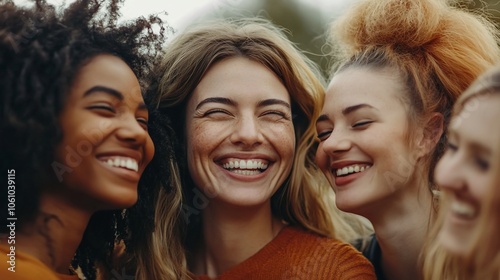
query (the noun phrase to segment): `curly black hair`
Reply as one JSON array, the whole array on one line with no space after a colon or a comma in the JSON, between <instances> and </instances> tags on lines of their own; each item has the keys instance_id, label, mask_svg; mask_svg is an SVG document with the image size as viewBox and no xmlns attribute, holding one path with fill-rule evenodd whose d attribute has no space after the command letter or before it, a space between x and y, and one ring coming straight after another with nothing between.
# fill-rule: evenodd
<instances>
[{"instance_id":1,"label":"curly black hair","mask_svg":"<svg viewBox=\"0 0 500 280\"><path fill-rule=\"evenodd\" d=\"M0 169L4 175L7 170L15 170L16 214L18 226L34 221L38 214L38 203L41 182L45 182L51 175L51 164L54 160L55 148L62 139L62 133L59 123L59 116L64 106L70 88L80 68L96 55L103 54L115 55L125 61L134 72L143 87L147 86L150 72L157 62L162 50L168 26L162 21L159 15L139 18L133 21L118 23L120 6L124 0L77 0L64 9L55 7L43 0L32 0L34 6L26 7L17 6L11 0L0 4L0 147ZM96 279L95 267L98 263L109 264L113 246L118 239L127 237L127 223L122 211L102 211L93 215L72 263L74 268L80 268L88 279ZM1 202L0 220L7 221L7 203ZM143 190L139 195L147 196L148 192ZM7 229L1 228L0 233L5 233Z\"/></svg>"}]
</instances>

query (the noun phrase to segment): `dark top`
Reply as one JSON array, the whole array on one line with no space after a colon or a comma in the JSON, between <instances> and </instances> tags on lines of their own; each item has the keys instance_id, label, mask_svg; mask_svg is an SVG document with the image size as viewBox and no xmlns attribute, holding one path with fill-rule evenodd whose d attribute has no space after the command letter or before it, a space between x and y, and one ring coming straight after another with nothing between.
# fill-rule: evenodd
<instances>
[{"instance_id":1,"label":"dark top","mask_svg":"<svg viewBox=\"0 0 500 280\"><path fill-rule=\"evenodd\" d=\"M351 244L362 253L372 264L375 270L375 273L378 280L384 280L386 279L383 272L381 262L382 255L381 254L381 250L378 242L374 233L368 237L363 239L357 239Z\"/></svg>"}]
</instances>

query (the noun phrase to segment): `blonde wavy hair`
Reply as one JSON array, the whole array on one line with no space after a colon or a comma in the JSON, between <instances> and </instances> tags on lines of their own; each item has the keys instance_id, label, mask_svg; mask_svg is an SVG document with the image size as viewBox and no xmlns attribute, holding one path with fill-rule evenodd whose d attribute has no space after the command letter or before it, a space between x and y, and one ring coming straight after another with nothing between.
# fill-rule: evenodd
<instances>
[{"instance_id":1,"label":"blonde wavy hair","mask_svg":"<svg viewBox=\"0 0 500 280\"><path fill-rule=\"evenodd\" d=\"M442 246L438 237L445 219L446 211L440 211L435 226L431 231L424 259L423 273L426 280L437 280L444 279L465 280L476 279L487 280L500 279L500 241L498 237L500 233L500 143L497 143L493 162L490 167L495 177L489 186L485 201L480 214L478 226L474 230L472 237L473 243L466 256L456 256L446 251ZM500 65L497 65L478 78L459 98L454 108L453 116L457 116L470 101L485 95L500 94ZM449 200L446 193L441 193L441 209L448 209Z\"/></svg>"},{"instance_id":2,"label":"blonde wavy hair","mask_svg":"<svg viewBox=\"0 0 500 280\"><path fill-rule=\"evenodd\" d=\"M290 224L323 236L344 239L357 234L351 221L356 221L342 218L340 213L333 208L332 191L315 165L314 158L317 142L313 120L319 115L320 101L324 94L324 82L316 66L288 40L284 31L266 20L258 18L252 19L218 20L191 27L175 37L167 47L160 67L154 71L158 76L157 82L152 85L153 101L162 113L168 115L173 121L173 128L179 132L179 147L177 153L184 195L182 208L185 225L183 232L186 249L200 241L197 230L202 206L193 204L193 192L196 188L189 175L185 154L185 111L187 102L194 90L210 67L218 62L231 57L245 57L262 64L276 74L291 95L294 128L297 143L292 170L287 180L272 197L272 209L275 216ZM143 279L157 279L162 272L162 251L169 250L165 245L165 236L155 232L148 247L154 248L154 255L148 255L149 249L144 251L143 258ZM158 212L162 207L158 205L171 203L160 196L157 201L157 227L164 228L171 226L171 221Z\"/></svg>"}]
</instances>

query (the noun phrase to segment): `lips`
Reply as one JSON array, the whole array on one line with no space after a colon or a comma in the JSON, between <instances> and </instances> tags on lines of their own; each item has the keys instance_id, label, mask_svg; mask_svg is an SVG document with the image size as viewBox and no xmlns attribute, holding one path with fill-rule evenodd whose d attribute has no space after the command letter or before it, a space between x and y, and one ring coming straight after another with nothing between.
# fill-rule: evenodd
<instances>
[{"instance_id":1,"label":"lips","mask_svg":"<svg viewBox=\"0 0 500 280\"><path fill-rule=\"evenodd\" d=\"M478 210L475 206L475 205L469 202L461 200L455 200L455 199L451 201L450 207L450 211L455 215L463 219L464 219L468 220L473 219L477 216L478 212Z\"/></svg>"}]
</instances>

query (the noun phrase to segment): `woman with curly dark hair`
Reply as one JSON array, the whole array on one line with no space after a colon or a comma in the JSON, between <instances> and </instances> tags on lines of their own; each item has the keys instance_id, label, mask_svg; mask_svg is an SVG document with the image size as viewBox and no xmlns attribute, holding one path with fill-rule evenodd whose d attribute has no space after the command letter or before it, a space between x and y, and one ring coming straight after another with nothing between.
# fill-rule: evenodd
<instances>
[{"instance_id":1,"label":"woman with curly dark hair","mask_svg":"<svg viewBox=\"0 0 500 280\"><path fill-rule=\"evenodd\" d=\"M1 117L0 130L0 168L9 185L2 197L0 219L8 225L0 229L1 279L48 279L109 278L124 271L111 271L114 245L124 240L130 251L139 248L141 238L153 230L152 213L147 213L146 206L158 192L166 191L171 199L171 207L163 210L175 218L180 196L173 184L176 170L170 147L171 132L166 119L156 119L143 100L142 89L147 83L147 74L161 52L165 30L163 22L156 16L118 24L120 0L77 0L64 10L58 9L42 0L35 0L33 7L20 7L11 2L0 4L0 113ZM173 274L177 273L175 260L166 260ZM155 145L157 153L153 163L146 169L155 152ZM137 219L148 220L138 228ZM139 204L126 211L116 210L133 206L139 200ZM111 274L100 274L95 271L106 271Z\"/></svg>"}]
</instances>

